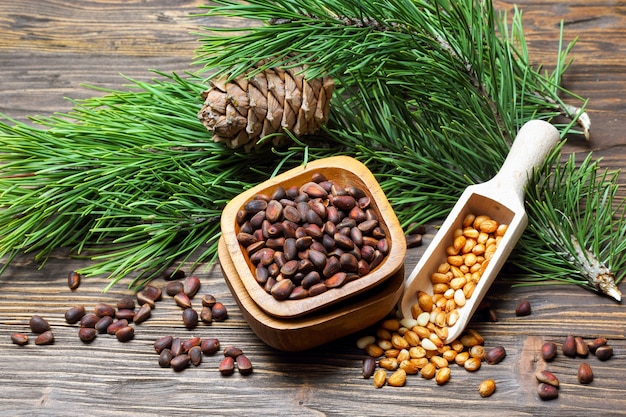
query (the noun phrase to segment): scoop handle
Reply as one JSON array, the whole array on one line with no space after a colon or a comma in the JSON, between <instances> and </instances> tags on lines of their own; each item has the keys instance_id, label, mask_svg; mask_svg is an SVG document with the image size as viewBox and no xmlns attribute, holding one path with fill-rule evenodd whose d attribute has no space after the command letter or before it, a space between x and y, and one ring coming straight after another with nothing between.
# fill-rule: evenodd
<instances>
[{"instance_id":1,"label":"scoop handle","mask_svg":"<svg viewBox=\"0 0 626 417\"><path fill-rule=\"evenodd\" d=\"M560 138L558 130L550 123L540 120L532 120L525 123L519 131L505 160L499 171L492 181L514 191L518 195L519 199L523 201L525 188L529 178L535 168L540 166L558 142Z\"/></svg>"}]
</instances>

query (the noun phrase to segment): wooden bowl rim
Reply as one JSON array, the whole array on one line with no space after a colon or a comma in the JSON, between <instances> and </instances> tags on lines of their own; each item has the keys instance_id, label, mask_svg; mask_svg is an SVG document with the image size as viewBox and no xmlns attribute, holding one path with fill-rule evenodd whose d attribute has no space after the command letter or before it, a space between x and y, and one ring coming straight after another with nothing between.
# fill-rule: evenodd
<instances>
[{"instance_id":1,"label":"wooden bowl rim","mask_svg":"<svg viewBox=\"0 0 626 417\"><path fill-rule=\"evenodd\" d=\"M297 317L309 314L367 290L394 275L403 265L406 252L406 243L402 229L390 204L375 178L366 166L354 158L346 156L336 156L308 162L306 166L299 166L266 181L239 194L226 205L221 218L221 230L231 259L246 290L255 303L268 314L278 317ZM257 283L251 271L249 261L241 249L236 237L238 228L236 217L238 211L257 194L272 190L278 185L301 185L310 180L313 172L332 175L326 177L330 180L336 181L335 175L341 175L344 181L355 181L361 183L352 185L360 186L369 196L378 213L380 222L388 235L390 250L384 261L372 272L339 288L329 290L319 295L299 300L277 300Z\"/></svg>"}]
</instances>

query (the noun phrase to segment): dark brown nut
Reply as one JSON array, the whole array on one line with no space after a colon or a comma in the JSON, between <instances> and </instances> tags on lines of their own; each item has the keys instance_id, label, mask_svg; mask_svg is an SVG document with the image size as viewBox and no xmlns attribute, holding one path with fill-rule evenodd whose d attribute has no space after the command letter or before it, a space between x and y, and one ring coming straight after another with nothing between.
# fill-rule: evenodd
<instances>
[{"instance_id":1,"label":"dark brown nut","mask_svg":"<svg viewBox=\"0 0 626 417\"><path fill-rule=\"evenodd\" d=\"M183 324L184 324L186 328L191 329L195 328L198 324L199 318L198 314L196 310L192 308L185 308L187 309L183 310L182 317Z\"/></svg>"},{"instance_id":2,"label":"dark brown nut","mask_svg":"<svg viewBox=\"0 0 626 417\"><path fill-rule=\"evenodd\" d=\"M186 276L184 270L180 269L168 268L162 272L162 275L165 280L177 280L182 279Z\"/></svg>"},{"instance_id":3,"label":"dark brown nut","mask_svg":"<svg viewBox=\"0 0 626 417\"><path fill-rule=\"evenodd\" d=\"M79 305L71 307L67 310L66 311L64 316L67 323L70 324L75 324L79 322L81 318L85 315L85 309L83 305Z\"/></svg>"},{"instance_id":4,"label":"dark brown nut","mask_svg":"<svg viewBox=\"0 0 626 417\"><path fill-rule=\"evenodd\" d=\"M212 312L211 308L207 306L203 306L200 313L200 319L203 323L210 324L212 323L213 319Z\"/></svg>"},{"instance_id":5,"label":"dark brown nut","mask_svg":"<svg viewBox=\"0 0 626 417\"><path fill-rule=\"evenodd\" d=\"M562 351L565 356L572 357L576 357L576 347L575 338L573 335L569 334L565 339L562 345Z\"/></svg>"},{"instance_id":6,"label":"dark brown nut","mask_svg":"<svg viewBox=\"0 0 626 417\"><path fill-rule=\"evenodd\" d=\"M226 376L231 375L234 373L235 363L234 358L229 356L227 356L223 358L218 367L219 372L223 375Z\"/></svg>"},{"instance_id":7,"label":"dark brown nut","mask_svg":"<svg viewBox=\"0 0 626 417\"><path fill-rule=\"evenodd\" d=\"M91 328L81 327L78 332L79 339L84 343L90 343L95 339L97 335L97 331L95 328Z\"/></svg>"},{"instance_id":8,"label":"dark brown nut","mask_svg":"<svg viewBox=\"0 0 626 417\"><path fill-rule=\"evenodd\" d=\"M309 295L309 291L301 286L296 286L289 296L290 301L291 300L297 300L307 298Z\"/></svg>"},{"instance_id":9,"label":"dark brown nut","mask_svg":"<svg viewBox=\"0 0 626 417\"><path fill-rule=\"evenodd\" d=\"M224 348L223 352L224 356L229 356L235 358L243 353L242 349L239 348L234 346L228 346Z\"/></svg>"},{"instance_id":10,"label":"dark brown nut","mask_svg":"<svg viewBox=\"0 0 626 417\"><path fill-rule=\"evenodd\" d=\"M134 328L131 326L121 327L115 334L117 340L123 343L129 342L129 341L133 339L134 335Z\"/></svg>"},{"instance_id":11,"label":"dark brown nut","mask_svg":"<svg viewBox=\"0 0 626 417\"><path fill-rule=\"evenodd\" d=\"M105 303L98 303L94 308L94 314L95 314L99 317L109 316L114 317L116 312L114 307L112 305Z\"/></svg>"},{"instance_id":12,"label":"dark brown nut","mask_svg":"<svg viewBox=\"0 0 626 417\"><path fill-rule=\"evenodd\" d=\"M541 354L544 361L549 361L553 360L556 356L557 352L557 347L556 343L552 342L544 342L541 348Z\"/></svg>"},{"instance_id":13,"label":"dark brown nut","mask_svg":"<svg viewBox=\"0 0 626 417\"><path fill-rule=\"evenodd\" d=\"M192 306L191 302L189 298L184 292L180 292L174 296L174 300L177 305L182 308L187 309L185 308L189 308Z\"/></svg>"},{"instance_id":14,"label":"dark brown nut","mask_svg":"<svg viewBox=\"0 0 626 417\"><path fill-rule=\"evenodd\" d=\"M203 353L202 352L200 346L195 346L190 349L188 353L190 360L191 364L195 366L199 366L201 364L202 360Z\"/></svg>"},{"instance_id":15,"label":"dark brown nut","mask_svg":"<svg viewBox=\"0 0 626 417\"><path fill-rule=\"evenodd\" d=\"M578 371L578 375L577 375L579 383L584 384L588 384L592 382L594 377L592 369L588 363L584 362L579 365Z\"/></svg>"},{"instance_id":16,"label":"dark brown nut","mask_svg":"<svg viewBox=\"0 0 626 417\"><path fill-rule=\"evenodd\" d=\"M170 367L176 372L181 372L186 369L189 365L190 363L190 359L189 355L185 353L186 354L181 354L173 357L170 362Z\"/></svg>"},{"instance_id":17,"label":"dark brown nut","mask_svg":"<svg viewBox=\"0 0 626 417\"><path fill-rule=\"evenodd\" d=\"M412 248L421 246L423 237L421 234L419 234L413 233L415 234L410 234L405 236L406 244L407 248Z\"/></svg>"},{"instance_id":18,"label":"dark brown nut","mask_svg":"<svg viewBox=\"0 0 626 417\"><path fill-rule=\"evenodd\" d=\"M237 235L237 241L243 246L247 248L248 247L258 242L258 239L252 234L240 231Z\"/></svg>"},{"instance_id":19,"label":"dark brown nut","mask_svg":"<svg viewBox=\"0 0 626 417\"><path fill-rule=\"evenodd\" d=\"M300 187L299 192L306 194L309 198L314 199L320 198L323 199L328 197L328 192L319 184L312 181L304 184Z\"/></svg>"},{"instance_id":20,"label":"dark brown nut","mask_svg":"<svg viewBox=\"0 0 626 417\"><path fill-rule=\"evenodd\" d=\"M529 301L528 300L524 300L520 302L516 308L515 312L516 316L520 317L523 316L527 316L531 314L531 305Z\"/></svg>"},{"instance_id":21,"label":"dark brown nut","mask_svg":"<svg viewBox=\"0 0 626 417\"><path fill-rule=\"evenodd\" d=\"M220 347L220 343L218 339L216 338L208 338L203 340L201 344L201 348L202 352L206 355L210 355L214 354L219 351Z\"/></svg>"},{"instance_id":22,"label":"dark brown nut","mask_svg":"<svg viewBox=\"0 0 626 417\"><path fill-rule=\"evenodd\" d=\"M108 316L104 316L97 321L93 328L99 333L106 333L109 327L114 321L113 317ZM90 327L85 327L88 328Z\"/></svg>"},{"instance_id":23,"label":"dark brown nut","mask_svg":"<svg viewBox=\"0 0 626 417\"><path fill-rule=\"evenodd\" d=\"M272 287L270 292L273 297L277 300L286 300L289 296L295 287L295 286L291 280L286 278L279 281L274 285Z\"/></svg>"},{"instance_id":24,"label":"dark brown nut","mask_svg":"<svg viewBox=\"0 0 626 417\"><path fill-rule=\"evenodd\" d=\"M339 209L345 212L349 212L352 208L356 206L357 202L354 197L347 195L339 195L341 196L336 196L332 199L331 203Z\"/></svg>"},{"instance_id":25,"label":"dark brown nut","mask_svg":"<svg viewBox=\"0 0 626 417\"><path fill-rule=\"evenodd\" d=\"M545 370L540 370L542 371L537 371L535 375L537 380L542 383L548 384L558 388L560 384L558 379L552 372Z\"/></svg>"},{"instance_id":26,"label":"dark brown nut","mask_svg":"<svg viewBox=\"0 0 626 417\"><path fill-rule=\"evenodd\" d=\"M54 343L54 335L52 331L51 330L47 330L38 335L35 340L35 344L38 345L49 345Z\"/></svg>"},{"instance_id":27,"label":"dark brown nut","mask_svg":"<svg viewBox=\"0 0 626 417\"><path fill-rule=\"evenodd\" d=\"M595 352L598 347L606 345L609 341L605 338L600 337L588 342L588 347L590 351L591 352L595 354Z\"/></svg>"},{"instance_id":28,"label":"dark brown nut","mask_svg":"<svg viewBox=\"0 0 626 417\"><path fill-rule=\"evenodd\" d=\"M174 357L175 357L184 353L183 348L183 341L179 338L173 338L171 348L170 348Z\"/></svg>"},{"instance_id":29,"label":"dark brown nut","mask_svg":"<svg viewBox=\"0 0 626 417\"><path fill-rule=\"evenodd\" d=\"M29 322L29 326L32 332L35 333L42 333L46 331L50 330L50 325L47 320L46 320L42 317L38 315L33 315L30 320Z\"/></svg>"},{"instance_id":30,"label":"dark brown nut","mask_svg":"<svg viewBox=\"0 0 626 417\"><path fill-rule=\"evenodd\" d=\"M339 257L339 264L343 271L350 272L356 272L359 268L359 261L355 255L349 252L344 252Z\"/></svg>"},{"instance_id":31,"label":"dark brown nut","mask_svg":"<svg viewBox=\"0 0 626 417\"><path fill-rule=\"evenodd\" d=\"M485 360L488 364L493 365L498 363L502 361L506 355L506 351L504 347L502 346L498 346L491 349L485 353L485 357L484 358Z\"/></svg>"},{"instance_id":32,"label":"dark brown nut","mask_svg":"<svg viewBox=\"0 0 626 417\"><path fill-rule=\"evenodd\" d=\"M314 285L309 288L309 293L311 296L315 296L320 294L326 292L328 289L324 283L320 281L320 283Z\"/></svg>"},{"instance_id":33,"label":"dark brown nut","mask_svg":"<svg viewBox=\"0 0 626 417\"><path fill-rule=\"evenodd\" d=\"M259 212L264 211L267 207L267 201L266 201L262 199L253 199L245 204L244 206L244 210L249 214L255 214Z\"/></svg>"},{"instance_id":34,"label":"dark brown nut","mask_svg":"<svg viewBox=\"0 0 626 417\"><path fill-rule=\"evenodd\" d=\"M132 296L125 296L118 300L118 301L116 305L117 309L120 310L127 309L134 310L135 306L135 302Z\"/></svg>"},{"instance_id":35,"label":"dark brown nut","mask_svg":"<svg viewBox=\"0 0 626 417\"><path fill-rule=\"evenodd\" d=\"M68 287L72 290L76 290L80 285L81 281L81 277L79 273L75 271L71 271L68 275Z\"/></svg>"},{"instance_id":36,"label":"dark brown nut","mask_svg":"<svg viewBox=\"0 0 626 417\"><path fill-rule=\"evenodd\" d=\"M165 368L170 367L170 364L173 357L171 350L168 348L164 348L159 354L159 361L158 359L159 366Z\"/></svg>"},{"instance_id":37,"label":"dark brown nut","mask_svg":"<svg viewBox=\"0 0 626 417\"><path fill-rule=\"evenodd\" d=\"M152 309L148 303L144 304L143 304L133 317L133 321L137 324L139 324L145 321L150 318Z\"/></svg>"},{"instance_id":38,"label":"dark brown nut","mask_svg":"<svg viewBox=\"0 0 626 417\"><path fill-rule=\"evenodd\" d=\"M86 313L80 320L80 326L83 327L89 327L94 328L96 324L101 318L94 313Z\"/></svg>"},{"instance_id":39,"label":"dark brown nut","mask_svg":"<svg viewBox=\"0 0 626 417\"><path fill-rule=\"evenodd\" d=\"M578 336L576 337L575 338L575 344L576 352L577 356L582 357L582 358L587 357L589 353L589 349L586 343L582 337Z\"/></svg>"},{"instance_id":40,"label":"dark brown nut","mask_svg":"<svg viewBox=\"0 0 626 417\"><path fill-rule=\"evenodd\" d=\"M334 288L338 288L342 286L343 286L346 281L348 275L344 272L337 272L325 280L325 286L329 289Z\"/></svg>"},{"instance_id":41,"label":"dark brown nut","mask_svg":"<svg viewBox=\"0 0 626 417\"><path fill-rule=\"evenodd\" d=\"M266 219L271 223L275 223L280 220L282 216L283 206L278 200L272 200L268 202L266 209Z\"/></svg>"},{"instance_id":42,"label":"dark brown nut","mask_svg":"<svg viewBox=\"0 0 626 417\"><path fill-rule=\"evenodd\" d=\"M213 306L211 310L212 310L213 320L216 321L220 322L225 320L228 318L228 314L226 306L220 302L216 302Z\"/></svg>"},{"instance_id":43,"label":"dark brown nut","mask_svg":"<svg viewBox=\"0 0 626 417\"><path fill-rule=\"evenodd\" d=\"M116 312L115 316L118 320L125 319L129 321L133 321L136 313L134 309L118 309ZM146 303L143 305L147 305L150 306L150 303Z\"/></svg>"},{"instance_id":44,"label":"dark brown nut","mask_svg":"<svg viewBox=\"0 0 626 417\"><path fill-rule=\"evenodd\" d=\"M128 320L124 319L122 319L114 322L110 325L108 326L107 330L107 334L111 335L115 335L119 330L128 326Z\"/></svg>"},{"instance_id":45,"label":"dark brown nut","mask_svg":"<svg viewBox=\"0 0 626 417\"><path fill-rule=\"evenodd\" d=\"M155 301L142 291L141 291L136 294L137 304L142 305L147 304L151 306L153 309L156 305Z\"/></svg>"},{"instance_id":46,"label":"dark brown nut","mask_svg":"<svg viewBox=\"0 0 626 417\"><path fill-rule=\"evenodd\" d=\"M178 281L173 281L168 283L165 287L166 294L172 297L181 292L184 292L184 286L182 282Z\"/></svg>"},{"instance_id":47,"label":"dark brown nut","mask_svg":"<svg viewBox=\"0 0 626 417\"><path fill-rule=\"evenodd\" d=\"M608 345L605 345L598 347L595 352L595 355L599 360L604 361L608 360L609 358L613 356L613 350L612 346Z\"/></svg>"},{"instance_id":48,"label":"dark brown nut","mask_svg":"<svg viewBox=\"0 0 626 417\"><path fill-rule=\"evenodd\" d=\"M28 344L29 338L28 340L28 336L22 333L15 333L11 335L11 342L15 344L21 346Z\"/></svg>"},{"instance_id":49,"label":"dark brown nut","mask_svg":"<svg viewBox=\"0 0 626 417\"><path fill-rule=\"evenodd\" d=\"M251 362L247 356L243 354L236 356L236 362L238 370L241 375L248 375L252 373L253 371L253 367Z\"/></svg>"},{"instance_id":50,"label":"dark brown nut","mask_svg":"<svg viewBox=\"0 0 626 417\"><path fill-rule=\"evenodd\" d=\"M162 298L162 290L159 288L153 285L148 285L140 292L142 293L148 298L155 302L160 301ZM144 303L140 303L141 306Z\"/></svg>"},{"instance_id":51,"label":"dark brown nut","mask_svg":"<svg viewBox=\"0 0 626 417\"><path fill-rule=\"evenodd\" d=\"M213 295L209 294L204 294L202 297L201 301L203 306L211 308L216 303L216 299Z\"/></svg>"},{"instance_id":52,"label":"dark brown nut","mask_svg":"<svg viewBox=\"0 0 626 417\"><path fill-rule=\"evenodd\" d=\"M201 287L201 283L199 277L192 275L188 277L183 281L183 291L189 298L193 298L197 293Z\"/></svg>"},{"instance_id":53,"label":"dark brown nut","mask_svg":"<svg viewBox=\"0 0 626 417\"><path fill-rule=\"evenodd\" d=\"M557 398L558 396L558 388L548 384L544 383L539 383L537 387L537 391L538 395L541 400L552 400Z\"/></svg>"},{"instance_id":54,"label":"dark brown nut","mask_svg":"<svg viewBox=\"0 0 626 417\"><path fill-rule=\"evenodd\" d=\"M173 336L162 336L154 342L154 348L156 352L157 353L161 353L163 350L171 348L173 340Z\"/></svg>"},{"instance_id":55,"label":"dark brown nut","mask_svg":"<svg viewBox=\"0 0 626 417\"><path fill-rule=\"evenodd\" d=\"M370 357L365 357L367 358L363 359L362 366L362 372L363 378L368 379L372 376L376 368L376 361L374 358Z\"/></svg>"},{"instance_id":56,"label":"dark brown nut","mask_svg":"<svg viewBox=\"0 0 626 417\"><path fill-rule=\"evenodd\" d=\"M202 341L201 337L192 337L183 341L182 344L182 349L183 353L188 353L191 349L191 348L196 346L200 346Z\"/></svg>"}]
</instances>

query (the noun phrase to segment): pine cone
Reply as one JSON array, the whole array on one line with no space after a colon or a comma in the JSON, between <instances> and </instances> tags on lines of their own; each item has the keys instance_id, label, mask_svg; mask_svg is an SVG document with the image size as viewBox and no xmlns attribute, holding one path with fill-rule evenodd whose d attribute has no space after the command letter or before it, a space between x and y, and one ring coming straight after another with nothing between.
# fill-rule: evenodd
<instances>
[{"instance_id":1,"label":"pine cone","mask_svg":"<svg viewBox=\"0 0 626 417\"><path fill-rule=\"evenodd\" d=\"M204 104L198 115L199 119L208 130L213 132L213 141L224 142L231 148L243 147L247 151L270 143L274 146L284 145L287 141L287 135L281 134L287 129L298 137L314 133L328 120L329 104L334 88L334 82L330 77L316 78L307 81L302 74L302 66L288 69L272 68L259 73L251 78L240 76L227 83L222 77L211 81L211 88L202 93ZM275 133L280 133L269 140L258 142L266 136Z\"/></svg>"}]
</instances>

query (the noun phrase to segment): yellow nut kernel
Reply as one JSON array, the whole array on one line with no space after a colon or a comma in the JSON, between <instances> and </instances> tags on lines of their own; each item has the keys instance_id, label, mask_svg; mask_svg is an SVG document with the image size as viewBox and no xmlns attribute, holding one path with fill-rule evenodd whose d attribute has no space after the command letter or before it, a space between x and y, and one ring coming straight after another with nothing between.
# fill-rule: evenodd
<instances>
[{"instance_id":1,"label":"yellow nut kernel","mask_svg":"<svg viewBox=\"0 0 626 417\"><path fill-rule=\"evenodd\" d=\"M469 213L464 217L462 225L465 228L472 226L476 217L474 214L470 213Z\"/></svg>"},{"instance_id":2,"label":"yellow nut kernel","mask_svg":"<svg viewBox=\"0 0 626 417\"><path fill-rule=\"evenodd\" d=\"M427 379L432 379L434 378L436 373L437 373L437 369L434 364L431 362L427 364L422 368L422 378Z\"/></svg>"},{"instance_id":3,"label":"yellow nut kernel","mask_svg":"<svg viewBox=\"0 0 626 417\"><path fill-rule=\"evenodd\" d=\"M466 370L472 372L477 371L481 366L481 361L479 358L471 357L465 361L463 365Z\"/></svg>"},{"instance_id":4,"label":"yellow nut kernel","mask_svg":"<svg viewBox=\"0 0 626 417\"><path fill-rule=\"evenodd\" d=\"M396 333L395 332L392 336L391 343L394 348L399 349L407 349L410 347L407 341L400 334Z\"/></svg>"},{"instance_id":5,"label":"yellow nut kernel","mask_svg":"<svg viewBox=\"0 0 626 417\"><path fill-rule=\"evenodd\" d=\"M391 340L392 334L390 331L381 327L380 326L377 330L376 335L377 338L381 340Z\"/></svg>"},{"instance_id":6,"label":"yellow nut kernel","mask_svg":"<svg viewBox=\"0 0 626 417\"><path fill-rule=\"evenodd\" d=\"M495 391L496 387L496 382L492 379L487 379L482 382L479 386L478 390L481 397L488 397L492 395Z\"/></svg>"},{"instance_id":7,"label":"yellow nut kernel","mask_svg":"<svg viewBox=\"0 0 626 417\"><path fill-rule=\"evenodd\" d=\"M376 388L380 388L384 386L386 382L387 378L386 370L382 369L377 369L373 376L373 381L374 385Z\"/></svg>"},{"instance_id":8,"label":"yellow nut kernel","mask_svg":"<svg viewBox=\"0 0 626 417\"><path fill-rule=\"evenodd\" d=\"M437 368L442 368L447 367L449 366L449 362L444 358L441 356L436 355L436 356L431 357L430 360Z\"/></svg>"},{"instance_id":9,"label":"yellow nut kernel","mask_svg":"<svg viewBox=\"0 0 626 417\"><path fill-rule=\"evenodd\" d=\"M392 373L388 378L387 380L387 384L391 386L398 387L404 386L406 382L406 371L403 369L398 369Z\"/></svg>"},{"instance_id":10,"label":"yellow nut kernel","mask_svg":"<svg viewBox=\"0 0 626 417\"><path fill-rule=\"evenodd\" d=\"M388 370L393 371L397 369L399 363L397 359L393 358L383 358L381 359L380 359L378 364L380 368L382 368Z\"/></svg>"},{"instance_id":11,"label":"yellow nut kernel","mask_svg":"<svg viewBox=\"0 0 626 417\"><path fill-rule=\"evenodd\" d=\"M410 347L420 346L420 338L417 333L416 333L412 330L408 330L403 336L406 341Z\"/></svg>"},{"instance_id":12,"label":"yellow nut kernel","mask_svg":"<svg viewBox=\"0 0 626 417\"><path fill-rule=\"evenodd\" d=\"M421 346L414 346L409 349L409 354L410 358L414 359L423 358L426 356L426 350Z\"/></svg>"},{"instance_id":13,"label":"yellow nut kernel","mask_svg":"<svg viewBox=\"0 0 626 417\"><path fill-rule=\"evenodd\" d=\"M386 319L381 323L381 327L392 332L396 331L401 327L400 322L398 319Z\"/></svg>"},{"instance_id":14,"label":"yellow nut kernel","mask_svg":"<svg viewBox=\"0 0 626 417\"><path fill-rule=\"evenodd\" d=\"M399 363L399 369L403 369L406 373L408 375L415 375L419 373L420 368L417 363L416 363L411 360L405 360Z\"/></svg>"},{"instance_id":15,"label":"yellow nut kernel","mask_svg":"<svg viewBox=\"0 0 626 417\"><path fill-rule=\"evenodd\" d=\"M408 350L406 349L402 349L399 353L396 358L398 362L402 362L410 359L410 355Z\"/></svg>"},{"instance_id":16,"label":"yellow nut kernel","mask_svg":"<svg viewBox=\"0 0 626 417\"><path fill-rule=\"evenodd\" d=\"M383 355L384 351L381 347L376 344L372 343L374 344L370 344L365 347L365 352L370 356L375 358L379 357Z\"/></svg>"},{"instance_id":17,"label":"yellow nut kernel","mask_svg":"<svg viewBox=\"0 0 626 417\"><path fill-rule=\"evenodd\" d=\"M377 344L383 351L388 350L394 347L392 343L388 340L379 339L378 341L377 339Z\"/></svg>"},{"instance_id":18,"label":"yellow nut kernel","mask_svg":"<svg viewBox=\"0 0 626 417\"><path fill-rule=\"evenodd\" d=\"M455 363L460 366L464 366L464 364L469 358L470 357L469 352L465 351L458 353L455 358Z\"/></svg>"},{"instance_id":19,"label":"yellow nut kernel","mask_svg":"<svg viewBox=\"0 0 626 417\"><path fill-rule=\"evenodd\" d=\"M451 256L448 256L447 258L447 262L451 264L451 266L455 266L459 267L459 266L463 265L463 256L459 255L455 255Z\"/></svg>"},{"instance_id":20,"label":"yellow nut kernel","mask_svg":"<svg viewBox=\"0 0 626 417\"><path fill-rule=\"evenodd\" d=\"M400 351L399 349L391 348L393 349L389 349L384 352L384 356L390 358L397 358L398 354L399 356Z\"/></svg>"},{"instance_id":21,"label":"yellow nut kernel","mask_svg":"<svg viewBox=\"0 0 626 417\"><path fill-rule=\"evenodd\" d=\"M451 372L450 368L448 367L443 367L438 370L435 377L436 382L438 385L442 385L448 382L450 378Z\"/></svg>"},{"instance_id":22,"label":"yellow nut kernel","mask_svg":"<svg viewBox=\"0 0 626 417\"><path fill-rule=\"evenodd\" d=\"M480 229L480 226L483 222L491 220L489 216L485 215L480 215L476 216L472 225L476 230Z\"/></svg>"}]
</instances>

